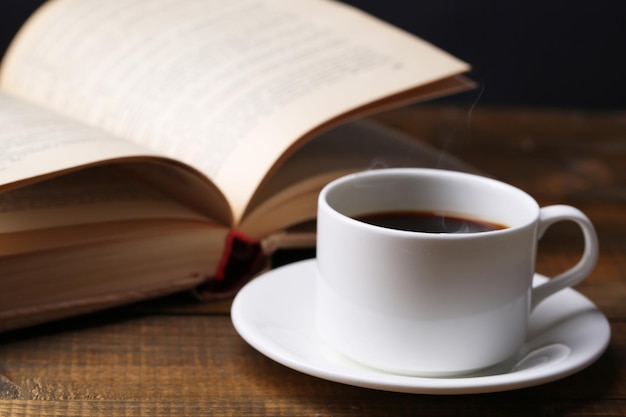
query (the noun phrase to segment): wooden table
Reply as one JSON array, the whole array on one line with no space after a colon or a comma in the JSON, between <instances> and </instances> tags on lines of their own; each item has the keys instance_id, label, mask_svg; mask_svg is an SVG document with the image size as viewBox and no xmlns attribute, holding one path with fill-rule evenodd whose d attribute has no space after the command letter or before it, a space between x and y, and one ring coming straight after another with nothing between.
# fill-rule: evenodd
<instances>
[{"instance_id":1,"label":"wooden table","mask_svg":"<svg viewBox=\"0 0 626 417\"><path fill-rule=\"evenodd\" d=\"M113 415L117 416L254 415L364 416L399 415L626 416L626 113L594 113L566 111L465 108L430 105L391 111L376 118L380 121L406 131L448 153L454 154L493 176L523 188L536 197L541 204L568 203L583 209L596 225L601 244L601 257L595 272L576 289L597 304L610 320L613 334L608 350L598 361L578 374L545 385L508 392L451 396L438 396L384 392L334 383L296 372L268 359L245 343L236 333L229 316L230 301L201 305L184 294L0 336L0 416L70 416ZM579 258L581 241L575 227L554 227L542 241L537 270L548 275L565 269Z\"/></svg>"}]
</instances>

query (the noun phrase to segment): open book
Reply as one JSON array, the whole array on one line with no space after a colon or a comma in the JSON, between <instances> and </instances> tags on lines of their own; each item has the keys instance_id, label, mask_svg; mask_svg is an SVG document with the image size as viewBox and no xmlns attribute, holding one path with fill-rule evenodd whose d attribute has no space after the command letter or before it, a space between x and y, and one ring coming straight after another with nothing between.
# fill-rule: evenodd
<instances>
[{"instance_id":1,"label":"open book","mask_svg":"<svg viewBox=\"0 0 626 417\"><path fill-rule=\"evenodd\" d=\"M206 291L228 291L263 268L268 254L280 247L314 245L314 236L303 226L315 218L317 193L326 182L346 173L381 166L412 166L424 164L424 146L406 138L373 132L366 123L344 123L374 111L471 88L471 82L462 76L468 65L429 44L344 4L323 0L89 0L56 0L47 2L26 23L10 47L0 67L0 331L171 292L203 286Z\"/></svg>"}]
</instances>

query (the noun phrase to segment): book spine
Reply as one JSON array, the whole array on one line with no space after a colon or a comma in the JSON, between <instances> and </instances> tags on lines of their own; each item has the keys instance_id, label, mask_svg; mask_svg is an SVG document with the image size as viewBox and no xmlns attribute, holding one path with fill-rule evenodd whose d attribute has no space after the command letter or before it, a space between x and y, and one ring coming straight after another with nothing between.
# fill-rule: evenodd
<instances>
[{"instance_id":1,"label":"book spine","mask_svg":"<svg viewBox=\"0 0 626 417\"><path fill-rule=\"evenodd\" d=\"M234 230L227 234L225 248L221 260L213 277L211 277L204 283L195 289L194 293L197 298L204 300L226 298L231 296L239 290L242 286L259 273L269 268L269 256L264 251L261 243L248 237L240 231Z\"/></svg>"}]
</instances>

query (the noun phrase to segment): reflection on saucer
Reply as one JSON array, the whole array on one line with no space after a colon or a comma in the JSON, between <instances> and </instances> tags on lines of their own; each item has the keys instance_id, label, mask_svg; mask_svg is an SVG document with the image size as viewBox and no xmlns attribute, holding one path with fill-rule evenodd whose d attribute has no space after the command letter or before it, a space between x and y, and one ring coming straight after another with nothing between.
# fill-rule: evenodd
<instances>
[{"instance_id":1,"label":"reflection on saucer","mask_svg":"<svg viewBox=\"0 0 626 417\"><path fill-rule=\"evenodd\" d=\"M520 372L554 364L566 359L571 354L571 350L569 347L562 344L556 343L535 350L531 352L524 357L512 368L510 372Z\"/></svg>"}]
</instances>

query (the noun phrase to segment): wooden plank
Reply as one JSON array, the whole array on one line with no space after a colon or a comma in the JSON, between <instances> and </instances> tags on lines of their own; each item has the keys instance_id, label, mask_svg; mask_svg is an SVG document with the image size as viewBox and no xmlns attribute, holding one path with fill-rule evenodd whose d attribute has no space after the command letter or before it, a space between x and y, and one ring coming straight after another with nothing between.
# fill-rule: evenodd
<instances>
[{"instance_id":1,"label":"wooden plank","mask_svg":"<svg viewBox=\"0 0 626 417\"><path fill-rule=\"evenodd\" d=\"M521 398L514 400L492 397L450 398L417 396L400 404L394 403L397 398L384 394L372 392L372 402L355 397L330 402L324 399L314 398L282 399L278 401L265 401L260 399L256 402L229 403L217 400L162 401L158 400L149 402L119 401L32 402L24 401L10 401L0 403L0 414L15 417L37 416L42 417L80 417L92 415L126 417L207 416L211 415L228 416L246 416L253 417L306 415L311 416L352 416L357 417L369 415L410 415L475 416L480 417L499 416L522 417L547 416L564 417L601 415L606 416L626 416L626 400L604 400L597 403L590 403L584 400L566 401L531 401Z\"/></svg>"},{"instance_id":2,"label":"wooden plank","mask_svg":"<svg viewBox=\"0 0 626 417\"><path fill-rule=\"evenodd\" d=\"M333 392L339 397L347 395L362 396L369 391L322 380L291 370L268 359L246 344L236 333L228 316L140 316L131 319L101 318L99 323L67 323L67 329L41 335L25 334L3 344L0 350L0 398L14 400L39 400L58 401L91 400L176 401L182 398L197 401L212 396L231 402L254 399L279 400L285 396L296 397L319 395L323 397ZM623 363L626 352L626 321L613 321L614 332L609 351L595 364L586 370L564 380L531 389L537 397L568 399L572 400L601 393L603 399L626 399L626 368ZM397 395L397 400L406 401L405 395Z\"/></svg>"},{"instance_id":3,"label":"wooden plank","mask_svg":"<svg viewBox=\"0 0 626 417\"><path fill-rule=\"evenodd\" d=\"M411 395L371 390L334 383L293 371L271 360L251 348L236 333L229 318L230 300L207 304L194 301L189 295L182 294L3 335L0 344L0 416L84 416L281 415L358 416L402 415L535 416L626 416L626 168L626 120L623 113L598 113L512 109L467 109L431 106L418 106L385 113L378 119L460 157L493 176L525 189L543 204L567 203L585 210L596 226L601 244L600 260L592 275L576 288L597 304L610 320L613 333L608 351L594 364L577 374L552 383L516 391L489 394L456 396ZM543 274L555 274L572 265L580 254L582 242L576 227L558 225L541 240L537 267Z\"/></svg>"}]
</instances>

